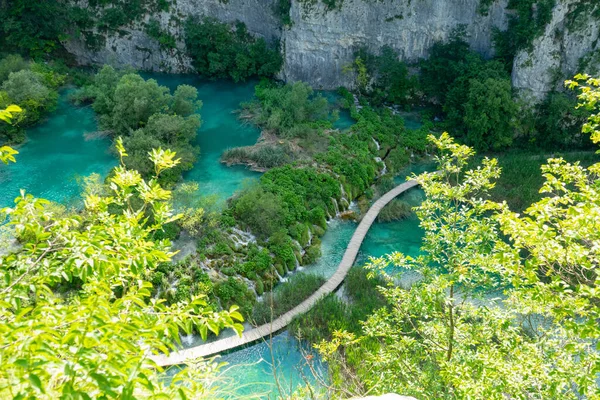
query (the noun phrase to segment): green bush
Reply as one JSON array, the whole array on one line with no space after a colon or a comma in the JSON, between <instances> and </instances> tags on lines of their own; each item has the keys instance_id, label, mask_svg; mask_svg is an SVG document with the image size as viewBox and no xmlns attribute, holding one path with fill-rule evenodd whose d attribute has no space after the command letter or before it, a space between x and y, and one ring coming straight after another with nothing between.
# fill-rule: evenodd
<instances>
[{"instance_id":1,"label":"green bush","mask_svg":"<svg viewBox=\"0 0 600 400\"><path fill-rule=\"evenodd\" d=\"M214 290L215 296L219 299L223 309L228 309L233 305L238 305L240 308L240 312L247 318L252 315L252 311L256 300L254 293L250 291L244 282L229 276L227 280L215 283Z\"/></svg>"},{"instance_id":2,"label":"green bush","mask_svg":"<svg viewBox=\"0 0 600 400\"><path fill-rule=\"evenodd\" d=\"M233 29L228 25L213 18L206 17L202 19L194 18L188 18L185 27L185 40L187 49L193 61L193 65L199 74L213 78L230 78L237 82L244 81L253 76L270 77L277 73L281 67L282 59L278 48L270 49L263 38L255 38L247 32L246 26L239 21Z\"/></svg>"},{"instance_id":3,"label":"green bush","mask_svg":"<svg viewBox=\"0 0 600 400\"><path fill-rule=\"evenodd\" d=\"M374 311L386 306L386 301L377 288L386 285L382 278L367 279L368 271L361 267L353 267L349 272L345 280L344 293L350 302L346 303L334 294L328 296L322 299L307 313L294 319L288 328L294 336L305 339L312 343L319 343L323 340L331 340L333 331L344 330L357 334L362 332L361 322L370 316Z\"/></svg>"},{"instance_id":4,"label":"green bush","mask_svg":"<svg viewBox=\"0 0 600 400\"><path fill-rule=\"evenodd\" d=\"M394 199L383 208L377 216L377 220L381 222L387 222L396 221L400 220L405 219L413 215L412 206L404 201L398 199Z\"/></svg>"},{"instance_id":5,"label":"green bush","mask_svg":"<svg viewBox=\"0 0 600 400\"><path fill-rule=\"evenodd\" d=\"M291 84L279 85L264 81L255 88L256 101L243 104L244 110L251 115L253 122L263 128L283 137L291 138L300 137L306 138L313 130L312 123L329 120L329 105L326 99L320 95L315 95L313 89L308 85L302 82L296 82Z\"/></svg>"},{"instance_id":6,"label":"green bush","mask_svg":"<svg viewBox=\"0 0 600 400\"><path fill-rule=\"evenodd\" d=\"M6 124L0 125L0 135L5 137L10 142L22 142L25 138L24 128L32 125L36 123L48 112L52 110L56 107L58 98L58 93L55 88L47 86L44 75L27 69L15 72L11 72L0 87L0 108L2 109L11 104L18 104L24 111L17 114L10 125Z\"/></svg>"},{"instance_id":7,"label":"green bush","mask_svg":"<svg viewBox=\"0 0 600 400\"><path fill-rule=\"evenodd\" d=\"M13 72L17 72L25 69L29 69L29 63L23 59L20 55L12 54L13 55L8 55L0 60L0 84L8 79L9 75Z\"/></svg>"},{"instance_id":8,"label":"green bush","mask_svg":"<svg viewBox=\"0 0 600 400\"><path fill-rule=\"evenodd\" d=\"M270 322L271 318L275 319L298 305L312 294L325 283L325 279L321 276L310 274L299 273L290 277L289 281L280 285L272 292L265 294L263 301L256 303L252 315L252 322L258 326Z\"/></svg>"}]
</instances>

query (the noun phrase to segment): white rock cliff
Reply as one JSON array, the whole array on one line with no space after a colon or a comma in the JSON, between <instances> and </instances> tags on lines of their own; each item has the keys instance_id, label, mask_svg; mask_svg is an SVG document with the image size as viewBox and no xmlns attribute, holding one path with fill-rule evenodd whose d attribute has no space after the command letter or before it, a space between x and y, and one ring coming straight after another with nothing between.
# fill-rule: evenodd
<instances>
[{"instance_id":1,"label":"white rock cliff","mask_svg":"<svg viewBox=\"0 0 600 400\"><path fill-rule=\"evenodd\" d=\"M340 86L353 87L353 76L343 72L344 66L350 63L356 50L363 46L376 53L384 44L393 47L404 61L414 61L427 56L433 42L446 39L460 26L465 27L471 47L485 56L493 55L492 31L496 28L506 30L509 12L505 9L508 0L496 0L485 17L478 11L480 0L344 0L340 9L328 10L320 1L292 0L290 12L291 26L284 26L274 10L277 0L175 0L167 12L146 17L158 18L163 27L179 38L183 38L183 21L190 16L210 16L229 23L239 20L245 23L250 33L263 37L270 42L280 41L285 63L279 76L286 81L302 80L320 89L334 89ZM532 50L519 53L515 60L512 80L515 87L532 94L533 98L538 98L577 71L582 57L599 50L599 24L590 19L574 32L568 30L565 20L571 6L581 0L557 0L552 19L541 36L535 40ZM100 50L92 51L80 40L71 40L64 45L82 64L110 64L119 66L130 65L138 69L171 72L186 72L191 70L190 60L186 55L183 40L179 40L177 49L161 49L157 42L145 34L142 20L108 37L105 44Z\"/></svg>"}]
</instances>

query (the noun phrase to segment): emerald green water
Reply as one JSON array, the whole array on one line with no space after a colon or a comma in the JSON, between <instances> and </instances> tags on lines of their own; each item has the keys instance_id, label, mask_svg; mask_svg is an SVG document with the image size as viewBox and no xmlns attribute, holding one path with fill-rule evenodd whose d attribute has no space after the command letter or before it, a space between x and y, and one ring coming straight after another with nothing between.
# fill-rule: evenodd
<instances>
[{"instance_id":1,"label":"emerald green water","mask_svg":"<svg viewBox=\"0 0 600 400\"><path fill-rule=\"evenodd\" d=\"M0 163L0 206L10 206L19 194L19 190L23 189L35 196L66 204L70 204L78 199L81 188L78 178L95 173L106 175L116 163L115 158L109 152L110 141L106 139L85 140L84 134L98 131L93 111L89 107L83 108L72 107L67 100L69 91L63 91L60 96L57 110L44 122L27 131L28 140L25 144L18 147L17 163L6 166Z\"/></svg>"}]
</instances>

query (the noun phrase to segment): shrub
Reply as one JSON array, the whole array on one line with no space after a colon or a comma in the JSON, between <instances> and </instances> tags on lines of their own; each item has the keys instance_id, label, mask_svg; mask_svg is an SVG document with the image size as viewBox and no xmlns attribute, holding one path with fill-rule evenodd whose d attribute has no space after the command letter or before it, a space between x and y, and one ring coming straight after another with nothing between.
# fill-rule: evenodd
<instances>
[{"instance_id":1,"label":"shrub","mask_svg":"<svg viewBox=\"0 0 600 400\"><path fill-rule=\"evenodd\" d=\"M252 37L247 31L246 26L242 23L238 22L233 30L229 25L220 22L214 18L206 17L202 19L188 18L185 27L185 40L188 51L193 61L193 65L199 74L213 78L230 78L237 82L245 80L252 76L269 77L278 72L282 63L282 59L278 49L270 49L264 39Z\"/></svg>"},{"instance_id":2,"label":"shrub","mask_svg":"<svg viewBox=\"0 0 600 400\"><path fill-rule=\"evenodd\" d=\"M321 276L310 274L299 273L291 277L288 282L281 284L272 292L265 294L263 302L256 303L252 315L252 322L257 326L267 323L273 319L277 318L298 305L316 291L320 287L327 281Z\"/></svg>"}]
</instances>

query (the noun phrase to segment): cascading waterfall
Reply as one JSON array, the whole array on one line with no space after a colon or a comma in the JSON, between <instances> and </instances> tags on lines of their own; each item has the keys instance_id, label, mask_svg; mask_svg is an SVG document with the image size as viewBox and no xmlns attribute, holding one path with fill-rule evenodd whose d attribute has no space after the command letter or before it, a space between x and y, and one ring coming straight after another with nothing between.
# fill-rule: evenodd
<instances>
[{"instance_id":1,"label":"cascading waterfall","mask_svg":"<svg viewBox=\"0 0 600 400\"><path fill-rule=\"evenodd\" d=\"M236 247L244 247L248 246L248 244L252 243L256 243L256 238L253 234L249 232L243 231L233 226L230 236Z\"/></svg>"},{"instance_id":2,"label":"cascading waterfall","mask_svg":"<svg viewBox=\"0 0 600 400\"><path fill-rule=\"evenodd\" d=\"M378 152L380 149L380 145L378 141L373 137L372 138L372 139L376 146Z\"/></svg>"},{"instance_id":3,"label":"cascading waterfall","mask_svg":"<svg viewBox=\"0 0 600 400\"><path fill-rule=\"evenodd\" d=\"M374 157L375 161L382 164L383 166L382 170L379 173L379 177L383 175L387 172L387 166L383 160L382 161L381 157Z\"/></svg>"},{"instance_id":4,"label":"cascading waterfall","mask_svg":"<svg viewBox=\"0 0 600 400\"><path fill-rule=\"evenodd\" d=\"M335 217L339 217L340 213L340 211L338 203L336 199L332 197L331 199L333 203L336 214Z\"/></svg>"}]
</instances>

